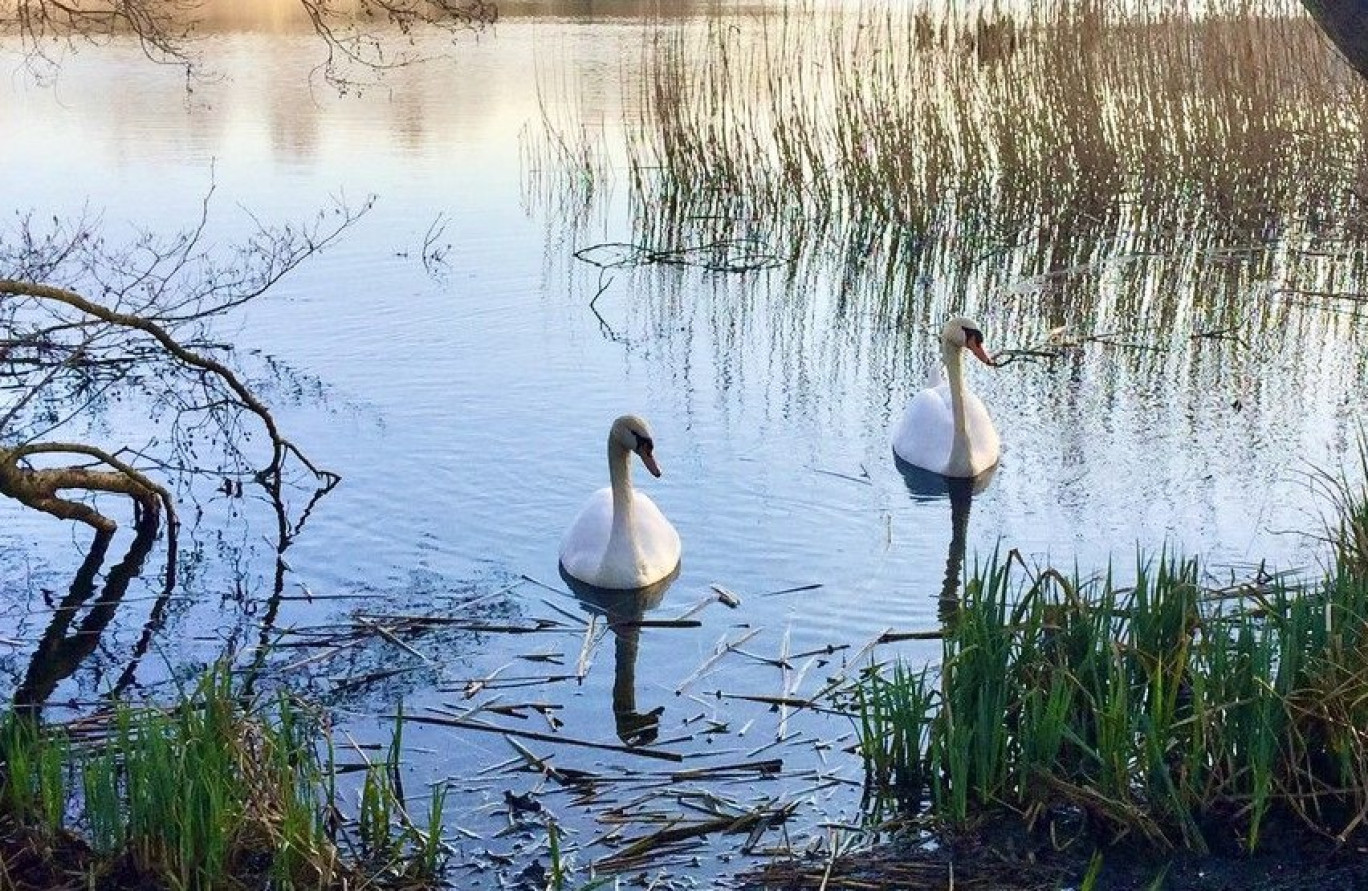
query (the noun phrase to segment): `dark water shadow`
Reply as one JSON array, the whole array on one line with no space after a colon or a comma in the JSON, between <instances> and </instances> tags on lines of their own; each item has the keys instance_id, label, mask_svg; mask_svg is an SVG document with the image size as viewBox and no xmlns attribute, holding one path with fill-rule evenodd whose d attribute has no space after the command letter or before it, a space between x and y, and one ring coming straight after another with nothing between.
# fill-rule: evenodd
<instances>
[{"instance_id":1,"label":"dark water shadow","mask_svg":"<svg viewBox=\"0 0 1368 891\"><path fill-rule=\"evenodd\" d=\"M586 610L606 618L615 638L615 660L612 705L617 735L624 744L631 746L649 745L657 739L664 706L658 706L645 712L639 710L636 701L636 674L642 621L644 613L660 605L666 591L679 576L679 566L667 577L651 585L633 590L605 589L589 585L569 575L562 566L560 576Z\"/></svg>"},{"instance_id":2,"label":"dark water shadow","mask_svg":"<svg viewBox=\"0 0 1368 891\"><path fill-rule=\"evenodd\" d=\"M38 641L22 680L16 685L12 700L15 711L37 721L59 684L71 677L93 655L124 601L131 584L143 574L145 564L163 529L161 512L136 510L133 523L134 537L122 559L100 576L117 533L97 531L65 594L54 607L52 618ZM270 477L261 481L276 518L275 567L272 590L266 600L261 634L263 642L270 638L285 587L285 551L299 534L318 500L336 485L335 476L311 492L302 510L293 518L284 498L282 481ZM114 673L101 669L103 678L112 678L102 697L115 700L137 682L138 668L159 638L163 638L176 580L172 558L137 639ZM252 662L244 673L245 690L256 680L257 662Z\"/></svg>"},{"instance_id":3,"label":"dark water shadow","mask_svg":"<svg viewBox=\"0 0 1368 891\"><path fill-rule=\"evenodd\" d=\"M931 502L944 499L949 501L951 530L944 577L938 600L938 614L942 621L950 621L958 614L960 603L958 596L962 570L967 544L967 534L973 497L988 489L997 471L997 464L972 478L952 478L914 466L895 455L895 463L913 499L922 502Z\"/></svg>"},{"instance_id":4,"label":"dark water shadow","mask_svg":"<svg viewBox=\"0 0 1368 891\"><path fill-rule=\"evenodd\" d=\"M139 576L157 538L159 523L157 513L141 512L135 523L135 537L122 560L110 568L97 599L97 579L114 536L114 532L97 532L66 594L58 605L31 658L25 676L15 690L13 704L16 710L35 720L40 719L43 706L60 683L73 675L82 662L94 652L104 632L115 616L132 580ZM154 606L154 612L160 611L169 597L169 584ZM92 607L78 623L77 614L89 602ZM142 655L141 650L134 650L133 663Z\"/></svg>"}]
</instances>

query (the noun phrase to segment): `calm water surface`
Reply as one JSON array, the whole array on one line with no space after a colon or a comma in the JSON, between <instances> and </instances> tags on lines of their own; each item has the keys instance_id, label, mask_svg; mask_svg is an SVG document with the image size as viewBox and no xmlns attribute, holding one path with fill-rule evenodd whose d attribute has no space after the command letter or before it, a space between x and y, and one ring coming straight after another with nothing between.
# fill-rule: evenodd
<instances>
[{"instance_id":1,"label":"calm water surface","mask_svg":"<svg viewBox=\"0 0 1368 891\"><path fill-rule=\"evenodd\" d=\"M441 706L457 713L482 702L547 703L564 736L615 744L613 712L661 713L656 747L692 754L687 767L783 756L786 778L722 788L740 803L799 802L794 838L821 837L820 819L856 819L859 767L847 754L849 722L791 715L714 694L812 694L884 632L933 629L952 539L951 503L906 482L891 459L889 428L933 364L935 324L889 325L822 271L793 278L781 270L731 275L688 269L599 270L572 257L577 248L633 240L623 179L606 178L594 208L570 224L540 152L539 81L556 117L593 121L610 143L633 94L646 25L629 18L507 16L493 31L460 43L452 60L400 73L358 98L308 86L316 48L300 35L227 30L205 48L225 79L194 87L121 46L81 51L46 89L13 74L0 88L9 134L0 144L0 209L64 215L95 208L111 234L189 226L212 183L212 235L227 242L262 221L299 221L336 198L377 204L346 237L222 330L247 356L274 356L293 376L257 379L287 435L345 481L319 504L288 554L287 600L267 611L272 562L257 504L216 499L189 535L198 557L138 678L146 685L257 641L347 624L354 611L561 623L540 636L443 631L410 637L411 652L377 639L334 652L295 648L269 658L293 682L331 699L360 738L384 738L380 721L402 696L410 713ZM1204 558L1216 579L1265 561L1280 569L1315 569L1325 500L1307 481L1316 468L1336 469L1351 451L1366 391L1361 323L1309 309L1278 330L1250 332L1248 347L1166 332L1161 354L1091 344L1057 361L970 368L970 382L994 414L1004 445L1002 464L967 516L967 563L1001 550L1091 573L1163 546ZM683 570L648 617L675 618L725 586L742 601L734 610L714 602L692 615L698 627L641 629L620 639L580 624L592 614L557 577L557 539L585 496L606 481L604 442L612 417L629 410L650 418L664 477L636 476L684 536ZM529 774L477 773L516 754L499 736L422 726L407 736L415 782L457 777L450 820L479 836L454 835L461 887L496 882L485 852L516 851L514 870L535 857L544 832L492 837L509 820L502 793L540 786ZM61 590L81 557L86 533L2 504L6 599L0 669L16 684L51 611L43 590ZM990 349L1027 347L1052 329L1047 269L960 298L927 281L918 319L962 309L982 317ZM57 690L54 703L104 691L142 633L152 582L123 606L92 655ZM528 745L563 766L607 772L665 770L659 762L539 742ZM568 827L582 863L608 853L596 810L553 796L547 804ZM582 678L527 688L470 680L583 674ZM1099 291L1146 269L1121 262L1100 271ZM914 644L874 652L934 660L939 646ZM402 673L366 686L347 683L354 674L398 668ZM551 733L551 723L533 711L509 725ZM424 268L424 240L433 233L442 259ZM739 651L711 661L721 641L746 638ZM622 838L649 832L651 817L639 813ZM1238 282L1256 296L1279 282Z\"/></svg>"}]
</instances>

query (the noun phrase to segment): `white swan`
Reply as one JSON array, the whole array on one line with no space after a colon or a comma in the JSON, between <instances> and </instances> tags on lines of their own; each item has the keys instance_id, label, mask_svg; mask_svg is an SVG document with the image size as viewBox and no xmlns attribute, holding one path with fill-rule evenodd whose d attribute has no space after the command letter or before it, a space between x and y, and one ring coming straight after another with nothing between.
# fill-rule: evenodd
<instances>
[{"instance_id":1,"label":"white swan","mask_svg":"<svg viewBox=\"0 0 1368 891\"><path fill-rule=\"evenodd\" d=\"M653 476L662 475L653 453L653 438L644 419L627 414L614 420L608 439L608 458L611 486L598 490L590 497L562 539L560 547L560 567L571 576L587 584L606 589L635 589L648 586L670 575L680 564L681 544L677 531L649 497L632 489L630 474L629 454L635 452Z\"/></svg>"},{"instance_id":2,"label":"white swan","mask_svg":"<svg viewBox=\"0 0 1368 891\"><path fill-rule=\"evenodd\" d=\"M1001 450L998 434L982 401L965 386L961 352L966 347L985 364L995 365L984 349L982 332L973 320L957 316L947 321L941 332L941 349L946 378L942 380L938 369L932 376L930 383L911 399L892 436L895 455L910 464L948 477L962 478L973 477L996 465Z\"/></svg>"}]
</instances>

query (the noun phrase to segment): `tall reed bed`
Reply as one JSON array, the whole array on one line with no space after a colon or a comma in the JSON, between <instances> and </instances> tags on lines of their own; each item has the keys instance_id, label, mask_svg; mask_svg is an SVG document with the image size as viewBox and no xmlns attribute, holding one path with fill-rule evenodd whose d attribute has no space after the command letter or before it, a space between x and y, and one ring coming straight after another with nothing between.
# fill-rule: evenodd
<instances>
[{"instance_id":1,"label":"tall reed bed","mask_svg":"<svg viewBox=\"0 0 1368 891\"><path fill-rule=\"evenodd\" d=\"M966 585L962 608L945 629L943 661L938 672L873 671L854 689L857 720L871 791L880 806L895 802L961 825L985 809L1008 807L1031 821L1084 821L1105 840L1130 832L1157 846L1206 851L1230 838L1255 851L1271 829L1296 823L1314 833L1342 840L1362 831L1368 803L1368 578L1361 548L1368 539L1368 499L1345 498L1333 569L1317 584L1296 585L1274 580L1214 594L1203 587L1197 562L1166 555L1138 562L1132 584L1121 585L1110 575L1086 582L1050 570L1032 574L1014 557L991 562Z\"/></svg>"},{"instance_id":2,"label":"tall reed bed","mask_svg":"<svg viewBox=\"0 0 1368 891\"><path fill-rule=\"evenodd\" d=\"M646 49L643 95L628 114L629 195L637 241L661 249L758 241L794 263L818 258L841 269L840 282L868 280L899 288L935 275L955 295L1005 287L1025 277L1092 269L1102 276L1107 261L1164 258L1184 286L1133 287L1111 304L1098 298L1102 283L1089 281L1089 300L1054 310L1051 322L1091 330L1146 309L1158 325L1192 308L1187 301L1225 300L1227 318L1243 312L1249 296L1193 280L1208 266L1251 265L1247 281L1294 280L1299 290L1327 292L1363 278L1363 259L1349 246L1368 231L1368 188L1360 161L1368 152L1368 89L1336 55L1295 0L1184 2L1100 0L1019 5L1015 12L973 1L950 4L787 4L778 12L662 26ZM906 292L883 308L906 312L912 299Z\"/></svg>"},{"instance_id":3,"label":"tall reed bed","mask_svg":"<svg viewBox=\"0 0 1368 891\"><path fill-rule=\"evenodd\" d=\"M1177 226L1202 213L1259 234L1293 200L1315 197L1326 211L1362 202L1342 189L1363 151L1368 95L1294 2L1188 4L1095 2L1026 4L1018 14L1000 13L997 4L947 3L934 12L914 4L876 4L831 10L803 2L755 19L714 18L704 29L680 28L662 33L652 46L646 99L633 143L635 181L643 199L734 202L747 218L801 219L819 227L829 220L916 236L944 227L1017 233L1015 224L1040 218L1161 211Z\"/></svg>"},{"instance_id":4,"label":"tall reed bed","mask_svg":"<svg viewBox=\"0 0 1368 891\"><path fill-rule=\"evenodd\" d=\"M741 13L724 3L705 19L673 18L646 29L640 55L623 62L624 101L620 122L569 100L577 85L544 77L542 130L525 141L526 162L546 196L559 196L566 235L579 248L597 238L622 242L615 266L672 265L632 283L633 293L655 293L655 300L633 302L673 321L690 311L674 271L681 256L712 271L748 271L728 284L735 292L709 307L719 338L770 330L749 320L768 318L784 339L758 347L793 368L808 360L860 380L896 367L914 370L926 347L907 332L936 330L947 313L977 316L1008 347L1042 344L1060 332L1149 378L1184 376L1202 363L1264 379L1269 367L1303 368L1339 360L1330 345L1365 333L1368 223L1368 89L1321 36L1296 0L1144 0L1003 4L980 0L935 4L804 0ZM591 204L606 214L602 234L584 224ZM744 258L775 258L778 271L757 272ZM606 211L628 205L630 234ZM594 294L593 269L586 269L586 301Z\"/></svg>"},{"instance_id":5,"label":"tall reed bed","mask_svg":"<svg viewBox=\"0 0 1368 891\"><path fill-rule=\"evenodd\" d=\"M248 709L235 693L226 669L211 672L172 709L117 703L109 714L66 727L41 727L24 712L10 712L0 727L0 831L8 864L7 887L47 887L61 878L64 886L207 888L240 887L308 888L435 886L445 858L440 841L441 794L434 794L424 829L407 815L397 775L399 729L383 764L367 764L356 808L345 807L335 781L334 753L318 719L283 695L260 708Z\"/></svg>"}]
</instances>

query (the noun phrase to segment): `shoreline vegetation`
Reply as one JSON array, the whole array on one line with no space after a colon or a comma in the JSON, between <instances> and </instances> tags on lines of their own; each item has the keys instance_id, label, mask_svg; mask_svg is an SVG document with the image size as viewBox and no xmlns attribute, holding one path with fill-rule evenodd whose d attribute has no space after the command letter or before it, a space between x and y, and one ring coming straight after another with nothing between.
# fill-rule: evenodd
<instances>
[{"instance_id":1,"label":"shoreline vegetation","mask_svg":"<svg viewBox=\"0 0 1368 891\"><path fill-rule=\"evenodd\" d=\"M822 864L780 863L760 872L754 888L859 887L845 882L879 874L905 888L976 887L1190 888L1235 887L1254 879L1264 888L1359 887L1368 876L1368 668L1368 490L1341 478L1330 486L1339 516L1327 538L1334 561L1320 579L1299 581L1261 571L1254 580L1217 589L1208 588L1198 562L1168 554L1138 558L1132 583L1031 569L1014 553L992 559L967 581L960 609L946 620L940 666L876 665L843 694L858 726L869 814L900 841ZM1368 445L1361 444L1358 472L1368 479Z\"/></svg>"},{"instance_id":2,"label":"shoreline vegetation","mask_svg":"<svg viewBox=\"0 0 1368 891\"><path fill-rule=\"evenodd\" d=\"M1368 881L1368 576L1368 443L1363 443L1354 479L1322 477L1338 515L1325 535L1332 561L1320 578L1300 580L1263 571L1247 581L1212 589L1197 561L1170 554L1137 557L1133 581L1122 584L1110 571L1091 579L1028 566L1017 554L995 555L969 576L958 608L943 617L941 661L934 665L874 664L848 684L833 686L818 707L847 715L857 731L849 750L865 764L865 815L859 844L834 844L815 860L796 853L738 877L742 888L899 888L1224 888L1250 884L1294 890ZM388 746L335 745L326 715L286 694L248 697L225 666L215 666L170 706L121 702L67 723L39 725L25 708L10 709L0 724L0 886L17 889L431 888L444 886L443 787L408 797L401 778L404 718L400 710ZM612 873L572 864L557 850L555 821L548 821L548 888L569 891L612 883Z\"/></svg>"},{"instance_id":3,"label":"shoreline vegetation","mask_svg":"<svg viewBox=\"0 0 1368 891\"><path fill-rule=\"evenodd\" d=\"M357 763L341 764L324 718L284 694L262 700L244 699L227 668L218 665L170 707L114 701L107 710L64 724L38 725L29 711L15 708L0 719L0 886L17 891L65 889L435 888L447 855L440 836L444 788L434 788L419 814L409 813L399 770L403 722L401 714L389 745L376 760L352 744ZM338 780L359 771L364 776L344 787ZM342 803L351 793L358 803L349 811Z\"/></svg>"}]
</instances>

